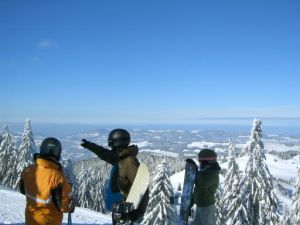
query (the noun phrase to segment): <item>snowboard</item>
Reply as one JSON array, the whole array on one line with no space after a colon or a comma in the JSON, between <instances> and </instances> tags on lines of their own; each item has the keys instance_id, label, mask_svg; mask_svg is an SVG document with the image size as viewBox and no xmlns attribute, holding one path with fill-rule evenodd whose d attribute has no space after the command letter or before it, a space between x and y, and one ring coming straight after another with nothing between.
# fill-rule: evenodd
<instances>
[{"instance_id":1,"label":"snowboard","mask_svg":"<svg viewBox=\"0 0 300 225\"><path fill-rule=\"evenodd\" d=\"M119 192L113 192L112 187L113 178L118 172L119 167L116 165L112 167L109 178L106 181L104 187L104 201L106 210L112 211L114 207L115 206L119 204L123 201L123 194Z\"/></svg>"},{"instance_id":2,"label":"snowboard","mask_svg":"<svg viewBox=\"0 0 300 225\"><path fill-rule=\"evenodd\" d=\"M112 217L113 219L113 225L118 224L133 224L126 215L126 214L131 212L137 209L149 186L150 176L149 171L146 165L142 163L139 166L136 176L132 185L129 193L125 201L113 209Z\"/></svg>"},{"instance_id":3,"label":"snowboard","mask_svg":"<svg viewBox=\"0 0 300 225\"><path fill-rule=\"evenodd\" d=\"M128 203L132 203L135 210L136 209L137 209L148 187L149 187L150 177L149 171L146 165L142 163L139 166L136 176L132 185L129 193L126 199L127 204Z\"/></svg>"},{"instance_id":4,"label":"snowboard","mask_svg":"<svg viewBox=\"0 0 300 225\"><path fill-rule=\"evenodd\" d=\"M181 199L180 213L180 217L184 225L188 223L188 220L189 214L192 198L193 189L195 182L197 170L197 166L195 162L191 159L187 159L186 161L185 170L184 182L183 187Z\"/></svg>"}]
</instances>

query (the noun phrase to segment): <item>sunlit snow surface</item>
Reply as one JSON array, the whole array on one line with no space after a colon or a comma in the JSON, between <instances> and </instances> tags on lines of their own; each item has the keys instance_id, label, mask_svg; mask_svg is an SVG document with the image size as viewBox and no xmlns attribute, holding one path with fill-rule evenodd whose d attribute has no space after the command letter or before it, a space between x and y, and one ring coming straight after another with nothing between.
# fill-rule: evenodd
<instances>
[{"instance_id":1,"label":"sunlit snow surface","mask_svg":"<svg viewBox=\"0 0 300 225\"><path fill-rule=\"evenodd\" d=\"M0 185L0 225L5 224L24 225L24 215L26 200L24 196L17 192L4 187ZM109 215L105 215L91 210L80 208L76 208L75 212L72 215L72 221L74 225L88 224L91 225L97 224L98 225L111 225L111 218ZM64 214L63 224L67 224L67 218L68 214Z\"/></svg>"}]
</instances>

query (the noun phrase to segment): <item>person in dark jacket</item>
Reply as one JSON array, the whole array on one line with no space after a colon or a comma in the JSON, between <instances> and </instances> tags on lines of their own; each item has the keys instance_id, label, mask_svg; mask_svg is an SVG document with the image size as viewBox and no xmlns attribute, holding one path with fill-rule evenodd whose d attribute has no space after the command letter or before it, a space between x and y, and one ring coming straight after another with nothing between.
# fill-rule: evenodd
<instances>
[{"instance_id":1,"label":"person in dark jacket","mask_svg":"<svg viewBox=\"0 0 300 225\"><path fill-rule=\"evenodd\" d=\"M196 214L194 220L193 225L216 225L215 210L215 194L217 190L219 183L219 173L221 169L217 161L217 154L213 150L207 149L202 149L198 155L198 159L200 164L200 170L197 172L195 184L193 196L193 203L197 206L196 210Z\"/></svg>"},{"instance_id":2,"label":"person in dark jacket","mask_svg":"<svg viewBox=\"0 0 300 225\"><path fill-rule=\"evenodd\" d=\"M138 147L135 145L130 145L130 136L129 132L123 129L115 129L110 132L108 139L108 146L112 148L110 150L96 144L90 142L84 139L82 141L81 146L91 151L97 155L101 159L111 164L111 165L118 166L117 174L115 174L112 188L113 192L123 192L125 199L128 195L134 180L137 173L138 168L140 164L137 158L138 151ZM149 190L147 190L138 208L128 214L130 221L136 221L141 218L144 214L149 200ZM113 221L114 224L116 221Z\"/></svg>"}]
</instances>

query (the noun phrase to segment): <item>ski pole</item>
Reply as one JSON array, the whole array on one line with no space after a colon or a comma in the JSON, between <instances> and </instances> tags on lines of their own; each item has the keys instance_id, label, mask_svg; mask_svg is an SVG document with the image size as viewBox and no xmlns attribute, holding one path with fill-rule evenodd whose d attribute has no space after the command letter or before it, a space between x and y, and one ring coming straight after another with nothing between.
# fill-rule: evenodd
<instances>
[{"instance_id":1,"label":"ski pole","mask_svg":"<svg viewBox=\"0 0 300 225\"><path fill-rule=\"evenodd\" d=\"M72 222L71 213L68 213L68 225L72 225Z\"/></svg>"}]
</instances>

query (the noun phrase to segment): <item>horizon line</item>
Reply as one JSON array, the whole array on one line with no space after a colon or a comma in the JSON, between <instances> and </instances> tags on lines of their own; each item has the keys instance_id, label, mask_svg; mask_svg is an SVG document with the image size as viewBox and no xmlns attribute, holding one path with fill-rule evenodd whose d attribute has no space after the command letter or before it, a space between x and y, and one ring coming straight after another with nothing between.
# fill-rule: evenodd
<instances>
[{"instance_id":1,"label":"horizon line","mask_svg":"<svg viewBox=\"0 0 300 225\"><path fill-rule=\"evenodd\" d=\"M252 116L254 117L246 116L241 116L233 117L235 116L232 116L228 117L205 117L193 118L183 119L175 121L159 120L154 120L150 121L150 120L130 122L118 121L105 122L101 121L88 122L82 121L83 122L73 121L66 121L68 122L59 121L53 122L55 121L46 122L48 121L35 121L29 118L32 123L37 124L45 124L62 125L66 125L70 124L75 125L94 125L103 124L107 125L122 124L172 124L187 124L201 122L201 120L251 120L255 119L266 120L300 120L300 117L274 116L269 117L263 116L265 117ZM0 121L0 123L5 124L18 124L23 123L27 120L25 118L24 121Z\"/></svg>"}]
</instances>

